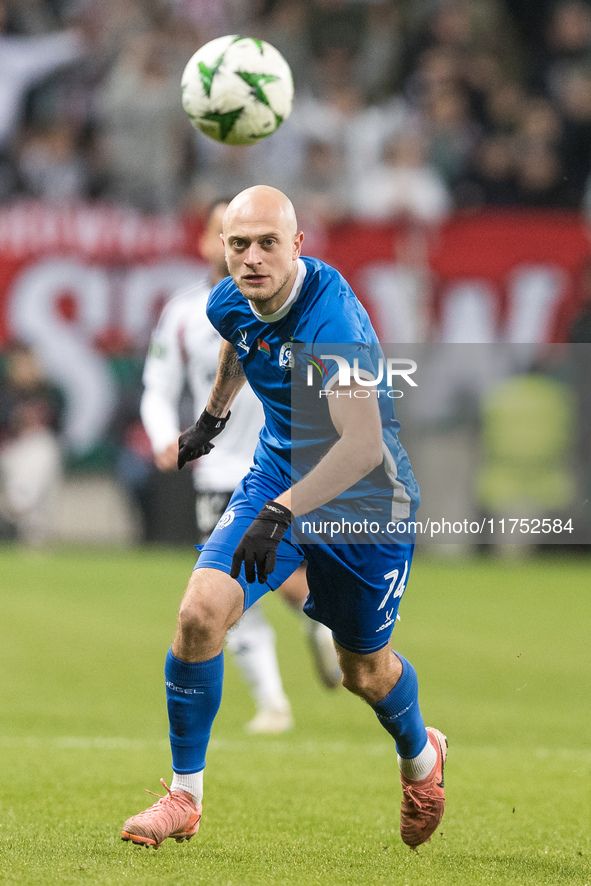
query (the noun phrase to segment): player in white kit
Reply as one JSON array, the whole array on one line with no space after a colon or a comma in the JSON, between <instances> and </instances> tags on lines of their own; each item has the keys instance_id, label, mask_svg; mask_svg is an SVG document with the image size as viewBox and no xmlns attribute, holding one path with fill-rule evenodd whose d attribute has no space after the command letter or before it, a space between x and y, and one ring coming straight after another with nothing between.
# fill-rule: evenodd
<instances>
[{"instance_id":1,"label":"player in white kit","mask_svg":"<svg viewBox=\"0 0 591 886\"><path fill-rule=\"evenodd\" d=\"M220 201L212 207L200 244L201 253L209 262L209 272L189 288L180 292L166 304L152 338L144 370L144 392L141 403L141 416L153 448L157 467L163 471L176 470L179 433L179 403L186 380L192 395L195 417L199 416L205 406L216 374L221 338L208 321L205 310L210 289L227 274L223 245L220 238L222 217L228 201ZM250 467L264 417L261 404L246 384L232 407L233 420L224 434L220 436L208 458L196 461L193 475L197 496L196 505L199 542L205 541L224 512L233 491ZM290 704L283 688L276 655L274 633L258 603L249 609L228 636L227 647L234 656L255 701L257 713L245 728L252 733L280 733L292 728L293 722ZM322 625L303 617L320 679L329 689L340 685L340 673L330 631ZM308 592L304 570L300 569L278 590L282 597L300 613Z\"/></svg>"}]
</instances>

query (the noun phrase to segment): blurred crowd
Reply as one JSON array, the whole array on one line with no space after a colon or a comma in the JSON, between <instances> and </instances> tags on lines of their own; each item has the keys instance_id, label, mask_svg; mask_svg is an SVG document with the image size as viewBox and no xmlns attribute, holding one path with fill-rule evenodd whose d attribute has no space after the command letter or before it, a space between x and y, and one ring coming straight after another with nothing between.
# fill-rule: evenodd
<instances>
[{"instance_id":1,"label":"blurred crowd","mask_svg":"<svg viewBox=\"0 0 591 886\"><path fill-rule=\"evenodd\" d=\"M0 376L0 539L13 534L28 545L37 546L44 543L49 536L53 509L61 484L62 470L62 456L59 438L64 402L61 392L47 378L33 348L22 342L14 341L6 351Z\"/></svg>"},{"instance_id":2,"label":"blurred crowd","mask_svg":"<svg viewBox=\"0 0 591 886\"><path fill-rule=\"evenodd\" d=\"M327 222L345 216L376 220L406 217L434 224L450 212L488 206L591 208L591 3L580 0L267 0L0 0L0 204L24 196L58 201L113 199L147 211L165 212L206 205L215 197L264 180L288 191L307 216ZM219 145L192 131L180 105L180 77L186 61L202 43L228 32L264 37L282 52L292 67L296 89L293 115L271 139L248 149Z\"/></svg>"}]
</instances>

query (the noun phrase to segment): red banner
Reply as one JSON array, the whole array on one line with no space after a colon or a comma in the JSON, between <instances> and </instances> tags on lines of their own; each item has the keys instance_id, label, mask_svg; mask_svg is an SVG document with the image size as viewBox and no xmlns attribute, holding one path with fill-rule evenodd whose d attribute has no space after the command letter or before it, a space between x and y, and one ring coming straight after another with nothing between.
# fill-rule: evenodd
<instances>
[{"instance_id":1,"label":"red banner","mask_svg":"<svg viewBox=\"0 0 591 886\"><path fill-rule=\"evenodd\" d=\"M163 302L174 291L190 284L204 269L196 249L201 220L148 217L120 207L92 205L59 209L30 202L0 209L0 347L10 338L22 338L36 345L51 376L67 390L73 416L70 437L74 446L83 449L101 432L115 396L104 353L144 348ZM589 261L590 243L585 221L576 213L541 211L492 211L455 217L439 229L430 232L403 225L340 224L325 231L310 231L303 251L326 259L343 273L367 307L383 341L529 342L564 341L578 304L583 269Z\"/></svg>"},{"instance_id":2,"label":"red banner","mask_svg":"<svg viewBox=\"0 0 591 886\"><path fill-rule=\"evenodd\" d=\"M467 322L453 316L462 306L475 323L472 340L564 340L568 324L576 310L580 275L591 253L588 228L577 213L543 211L492 211L453 218L438 230L429 232L398 225L341 224L308 238L304 250L327 260L344 274L372 314L383 339L395 341L415 329L424 338L426 321L429 337L450 337L453 341L470 332ZM146 217L127 209L108 206L78 206L62 209L24 202L0 211L0 344L24 332L22 313L25 307L87 331L89 323L100 341L110 332L141 345L164 298L201 270L197 246L201 221ZM84 308L91 297L94 308Z\"/></svg>"},{"instance_id":3,"label":"red banner","mask_svg":"<svg viewBox=\"0 0 591 886\"><path fill-rule=\"evenodd\" d=\"M546 211L491 211L472 215L457 216L435 231L427 232L395 225L372 227L356 224L343 225L328 232L322 255L344 274L372 313L382 341L413 341L429 339L470 342L491 341L565 341L569 324L577 310L583 269L591 257L591 244L588 227L577 213Z\"/></svg>"}]
</instances>

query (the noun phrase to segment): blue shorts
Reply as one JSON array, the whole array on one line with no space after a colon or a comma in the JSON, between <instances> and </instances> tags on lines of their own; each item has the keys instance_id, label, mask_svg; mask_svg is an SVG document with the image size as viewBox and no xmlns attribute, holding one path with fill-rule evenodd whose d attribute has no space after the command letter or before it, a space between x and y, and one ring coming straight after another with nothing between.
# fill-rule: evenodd
<instances>
[{"instance_id":1,"label":"blue shorts","mask_svg":"<svg viewBox=\"0 0 591 886\"><path fill-rule=\"evenodd\" d=\"M246 582L243 565L238 579L245 593L245 610L266 593L279 587L303 561L307 561L307 579L310 594L303 609L308 616L326 625L343 648L362 655L374 652L389 644L400 601L407 584L415 544L386 543L382 544L298 544L291 541L291 533L289 529L278 547L276 567L265 584ZM203 548L195 568L215 568L230 575L233 553L246 530L258 514L266 501L277 497L284 489L273 487L268 478L255 470L249 473L237 487L224 513Z\"/></svg>"}]
</instances>

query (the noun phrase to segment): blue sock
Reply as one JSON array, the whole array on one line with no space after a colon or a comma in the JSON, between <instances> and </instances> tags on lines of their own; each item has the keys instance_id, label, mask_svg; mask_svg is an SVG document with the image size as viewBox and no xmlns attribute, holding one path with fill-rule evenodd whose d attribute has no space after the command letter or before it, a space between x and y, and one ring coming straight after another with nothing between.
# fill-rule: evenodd
<instances>
[{"instance_id":1,"label":"blue sock","mask_svg":"<svg viewBox=\"0 0 591 886\"><path fill-rule=\"evenodd\" d=\"M404 758L412 758L418 756L427 744L428 737L418 703L418 682L416 672L411 663L398 653L395 653L401 662L403 667L402 674L398 682L385 698L373 707L382 726L394 737L398 754Z\"/></svg>"},{"instance_id":2,"label":"blue sock","mask_svg":"<svg viewBox=\"0 0 591 886\"><path fill-rule=\"evenodd\" d=\"M205 756L213 722L221 703L224 668L223 652L208 661L189 663L180 661L169 649L165 665L166 690L169 721L173 771L180 773L192 773L200 771L205 767Z\"/></svg>"}]
</instances>

